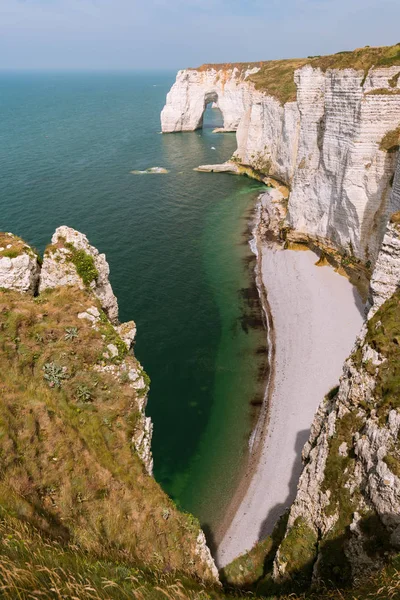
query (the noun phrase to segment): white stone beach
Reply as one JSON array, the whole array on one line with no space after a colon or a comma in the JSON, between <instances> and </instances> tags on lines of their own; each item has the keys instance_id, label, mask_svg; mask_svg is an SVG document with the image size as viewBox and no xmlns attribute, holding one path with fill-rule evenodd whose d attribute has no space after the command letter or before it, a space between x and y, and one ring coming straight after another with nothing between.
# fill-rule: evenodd
<instances>
[{"instance_id":1,"label":"white stone beach","mask_svg":"<svg viewBox=\"0 0 400 600\"><path fill-rule=\"evenodd\" d=\"M318 267L314 265L319 258L311 251L294 251L264 246L259 253L263 285L265 289L272 318L275 343L267 426L265 430L259 457L255 467L251 465L252 472L246 473L243 481L249 482L231 523L218 547L216 559L219 567L223 567L240 555L251 549L257 541L270 534L278 518L290 505L295 497L298 479L302 469L301 451L308 438L314 414L323 397L338 383L344 361L350 352L363 321L363 305L357 291L345 277L339 275L330 266Z\"/></svg>"}]
</instances>

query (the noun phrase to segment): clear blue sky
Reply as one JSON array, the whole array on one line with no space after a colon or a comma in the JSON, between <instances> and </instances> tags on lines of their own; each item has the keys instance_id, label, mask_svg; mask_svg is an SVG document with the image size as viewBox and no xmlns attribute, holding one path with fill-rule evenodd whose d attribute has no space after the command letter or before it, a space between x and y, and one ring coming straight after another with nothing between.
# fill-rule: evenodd
<instances>
[{"instance_id":1,"label":"clear blue sky","mask_svg":"<svg viewBox=\"0 0 400 600\"><path fill-rule=\"evenodd\" d=\"M255 61L276 58L324 54L367 45L389 45L400 41L400 0L0 0L0 69L174 69L200 65L205 62Z\"/></svg>"}]
</instances>

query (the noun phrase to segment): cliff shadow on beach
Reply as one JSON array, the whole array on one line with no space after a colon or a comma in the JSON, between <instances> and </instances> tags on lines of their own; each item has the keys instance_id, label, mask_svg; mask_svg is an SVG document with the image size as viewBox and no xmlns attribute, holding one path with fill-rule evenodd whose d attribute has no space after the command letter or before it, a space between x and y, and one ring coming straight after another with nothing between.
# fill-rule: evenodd
<instances>
[{"instance_id":1,"label":"cliff shadow on beach","mask_svg":"<svg viewBox=\"0 0 400 600\"><path fill-rule=\"evenodd\" d=\"M271 534L277 521L282 515L292 504L296 496L298 482L303 468L302 459L301 457L303 448L309 437L310 433L310 429L299 431L297 434L294 448L296 453L296 456L293 463L291 476L288 487L289 489L286 499L281 503L276 504L273 508L271 508L261 525L258 538L261 541Z\"/></svg>"}]
</instances>

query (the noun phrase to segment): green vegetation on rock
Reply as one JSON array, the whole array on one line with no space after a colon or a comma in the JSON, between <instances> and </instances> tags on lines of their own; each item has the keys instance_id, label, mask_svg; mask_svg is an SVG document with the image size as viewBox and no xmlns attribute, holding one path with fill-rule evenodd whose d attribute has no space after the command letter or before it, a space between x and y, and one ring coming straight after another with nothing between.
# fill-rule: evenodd
<instances>
[{"instance_id":1,"label":"green vegetation on rock","mask_svg":"<svg viewBox=\"0 0 400 600\"><path fill-rule=\"evenodd\" d=\"M95 266L94 260L92 256L87 253L82 249L76 249L74 245L70 243L66 243L65 246L70 250L71 254L71 261L75 266L78 274L81 278L83 282L88 287L92 281L97 279L99 274Z\"/></svg>"},{"instance_id":2,"label":"green vegetation on rock","mask_svg":"<svg viewBox=\"0 0 400 600\"><path fill-rule=\"evenodd\" d=\"M373 67L386 67L400 65L400 43L393 46L381 47L372 47L368 46L351 51L343 51L332 55L269 61L250 63L207 64L201 66L198 70L203 71L214 67L223 77L222 73L236 68L242 78L245 71L256 67L260 70L246 79L253 82L257 90L263 91L274 97L282 104L296 100L297 89L294 80L294 72L298 69L307 65L326 71L330 69L352 69L364 72L361 82L363 84L369 70Z\"/></svg>"},{"instance_id":3,"label":"green vegetation on rock","mask_svg":"<svg viewBox=\"0 0 400 600\"><path fill-rule=\"evenodd\" d=\"M374 401L377 413L382 422L386 422L387 415L391 409L400 409L400 289L393 294L393 295L368 322L367 327L366 343L380 354L387 359L376 368L376 386L374 392Z\"/></svg>"},{"instance_id":4,"label":"green vegetation on rock","mask_svg":"<svg viewBox=\"0 0 400 600\"><path fill-rule=\"evenodd\" d=\"M260 587L265 587L265 583L264 579L268 578L268 584L270 583L272 567L276 552L283 539L286 529L288 514L286 511L279 519L271 535L266 538L255 545L253 549L238 558L221 570L220 575L221 581L226 585L228 589L237 590L249 590L256 592Z\"/></svg>"},{"instance_id":5,"label":"green vegetation on rock","mask_svg":"<svg viewBox=\"0 0 400 600\"><path fill-rule=\"evenodd\" d=\"M298 517L284 539L280 547L280 563L286 563L285 575L297 585L302 587L310 585L313 566L316 556L318 538L317 534L307 523L302 517Z\"/></svg>"}]
</instances>

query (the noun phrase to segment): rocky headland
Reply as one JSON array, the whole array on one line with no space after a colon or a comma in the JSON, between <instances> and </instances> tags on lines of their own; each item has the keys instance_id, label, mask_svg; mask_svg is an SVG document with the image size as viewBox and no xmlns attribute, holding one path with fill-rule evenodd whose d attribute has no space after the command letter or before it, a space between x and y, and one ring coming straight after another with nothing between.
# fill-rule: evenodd
<instances>
[{"instance_id":1,"label":"rocky headland","mask_svg":"<svg viewBox=\"0 0 400 600\"><path fill-rule=\"evenodd\" d=\"M237 130L237 151L223 165L202 165L197 170L205 172L223 172L254 177L274 188L259 199L258 260L265 304L270 296L269 323L276 341L271 370L279 370L263 410L264 419L252 435L262 437L262 449L248 474L217 553L225 583L261 594L277 594L329 584L345 589L397 556L400 500L398 428L400 392L397 371L398 324L400 171L399 162L400 126L400 45L383 48L363 48L326 57L247 64L208 65L179 72L161 115L162 132L191 131L201 127L205 106L211 101L221 110L225 130ZM300 423L309 406L309 418L320 403L314 420L303 426L303 434L311 426L310 439L294 440L302 451L304 469L295 461L292 475L298 485L288 495L287 463L292 464L293 447L291 419ZM340 299L316 271L328 264L356 286L340 309ZM324 393L318 386L335 366L334 344L351 329L341 358L351 355L325 382ZM307 274L307 257L292 250L314 250L316 263ZM258 540L253 549L225 566L237 554L250 548ZM327 321L316 322L320 308ZM311 363L306 362L315 349L317 353ZM337 323L331 316L339 308ZM345 324L355 306L354 318Z\"/></svg>"},{"instance_id":2,"label":"rocky headland","mask_svg":"<svg viewBox=\"0 0 400 600\"><path fill-rule=\"evenodd\" d=\"M386 599L399 597L400 583L400 212L400 45L384 48L366 48L325 57L245 64L209 65L179 72L162 114L163 132L192 131L201 126L206 105L213 102L221 111L225 122L219 133L236 131L238 144L234 156L221 166L209 165L200 169L256 177L271 188L259 199L257 232L258 278L273 342L271 379L262 416L250 440L258 455L219 549L223 569L218 573L197 519L178 510L152 477L151 422L145 411L150 381L134 354L135 322L120 323L106 259L83 234L65 226L57 228L43 257L13 233L0 233L0 595L6 599L55 599L190 598L204 600L253 596L322 600Z\"/></svg>"},{"instance_id":3,"label":"rocky headland","mask_svg":"<svg viewBox=\"0 0 400 600\"><path fill-rule=\"evenodd\" d=\"M0 234L0 343L1 435L0 518L5 539L23 539L31 548L29 559L36 560L44 570L47 562L42 555L40 536L55 544L54 555L61 551L68 566L70 554L80 556L81 568L106 558L156 571L177 572L212 583L218 582L218 574L198 522L192 516L181 514L152 477L153 461L151 451L152 423L145 413L150 380L134 354L135 322L119 323L118 305L109 280L109 267L105 256L92 246L84 234L65 226L57 228L42 260L33 249L12 233ZM76 597L80 597L78 582L70 583ZM16 569L22 558L13 546ZM0 551L7 556L7 548Z\"/></svg>"}]
</instances>

